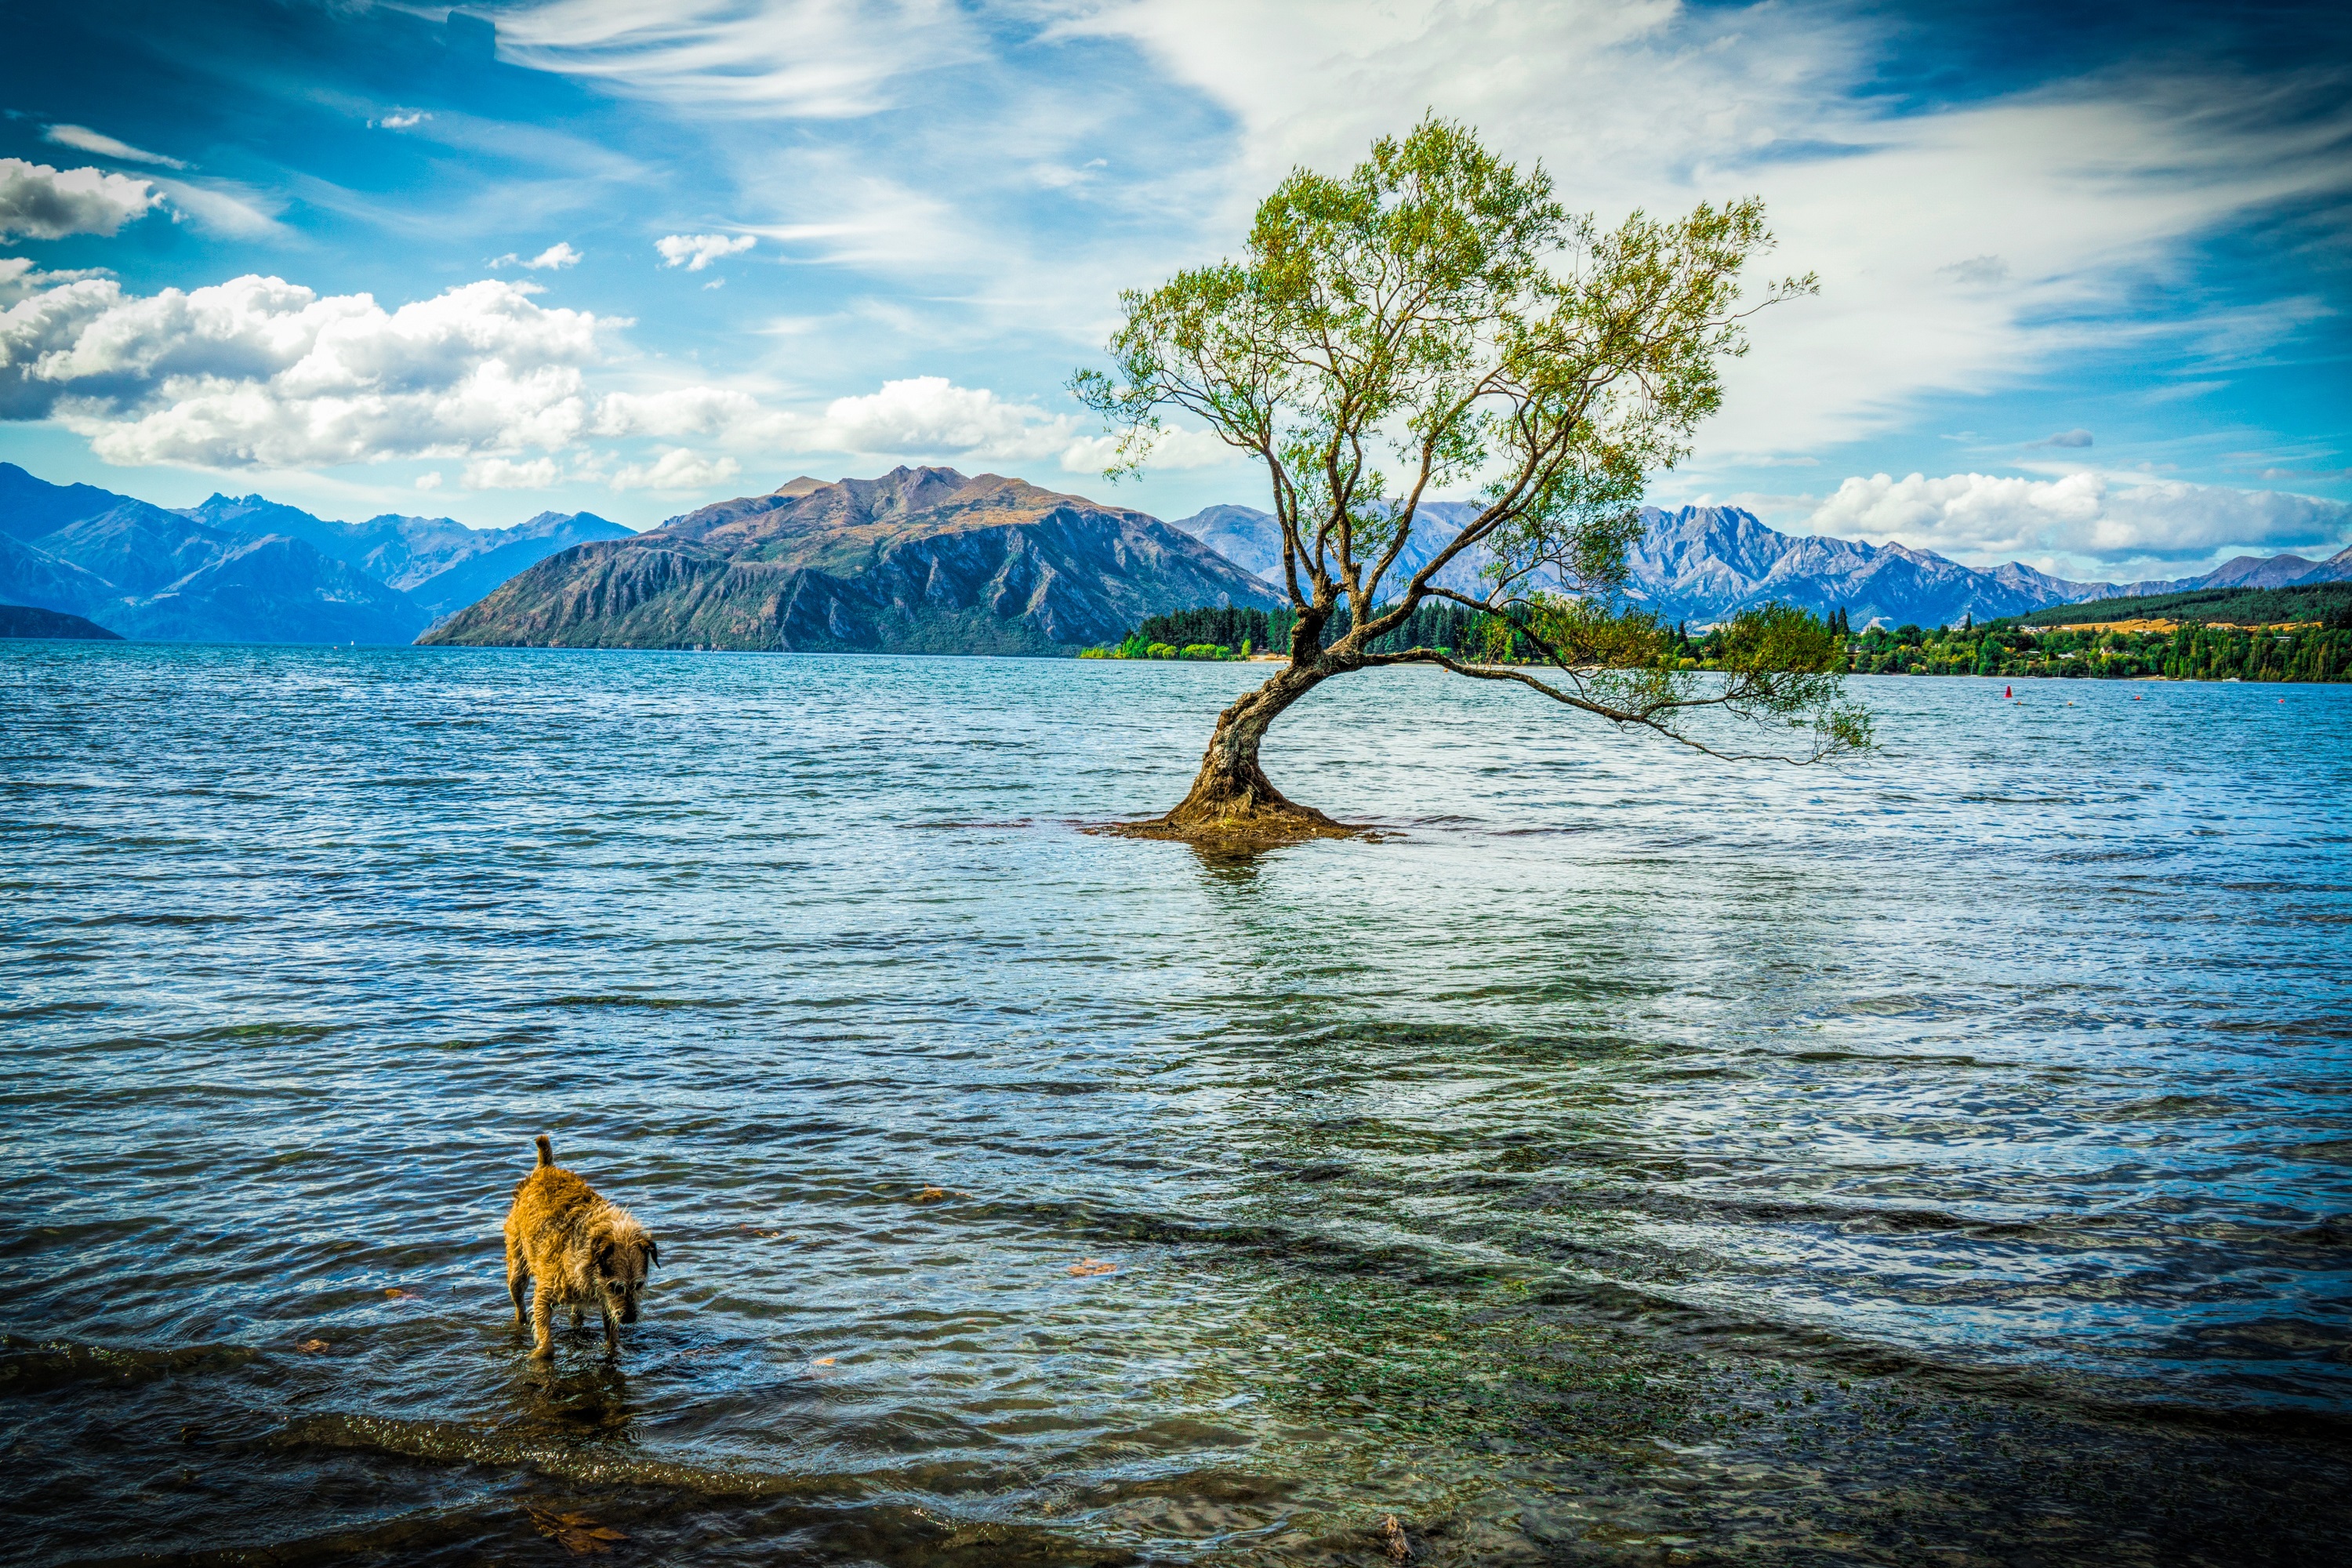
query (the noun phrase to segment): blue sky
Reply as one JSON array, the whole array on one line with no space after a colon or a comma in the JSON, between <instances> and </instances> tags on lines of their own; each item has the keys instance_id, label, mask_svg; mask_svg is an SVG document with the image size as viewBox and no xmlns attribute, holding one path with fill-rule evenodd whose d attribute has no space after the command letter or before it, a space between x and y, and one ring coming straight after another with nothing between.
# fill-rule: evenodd
<instances>
[{"instance_id":1,"label":"blue sky","mask_svg":"<svg viewBox=\"0 0 2352 1568\"><path fill-rule=\"evenodd\" d=\"M1217 500L1263 503L1258 476L1205 438L1174 442L1142 482L1103 482L1098 434L1062 390L1110 326L1118 292L1235 249L1255 201L1294 163L1338 171L1431 108L1552 169L1570 204L1607 220L1753 191L1767 198L1788 268L1818 270L1822 294L1769 313L1691 461L1653 486L1657 502L1738 501L1775 524L2118 580L2182 574L2239 552L2328 553L2352 542L2352 40L2340 7L1575 4L1218 5L1202 0L1034 0L1008 5L571 0L466 9L283 4L65 6L9 3L0 92L0 459L173 504L255 489L334 517L420 510L498 525L551 507L645 526L712 499L922 460L1007 473L1176 516Z\"/></svg>"}]
</instances>

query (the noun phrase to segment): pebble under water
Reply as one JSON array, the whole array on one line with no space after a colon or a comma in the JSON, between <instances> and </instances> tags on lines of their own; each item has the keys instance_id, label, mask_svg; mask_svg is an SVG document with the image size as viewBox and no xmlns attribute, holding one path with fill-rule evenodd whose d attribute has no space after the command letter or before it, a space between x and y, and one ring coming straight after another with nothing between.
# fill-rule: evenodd
<instances>
[{"instance_id":1,"label":"pebble under water","mask_svg":"<svg viewBox=\"0 0 2352 1568\"><path fill-rule=\"evenodd\" d=\"M0 1016L7 1067L0 1184L0 1558L10 1562L925 1563L2340 1563L2352 1558L2352 688L2108 682L1858 679L1887 750L1842 771L1717 763L1436 671L1357 676L1321 689L1277 727L1265 763L1289 795L1382 833L1232 859L1081 830L1179 797L1215 712L1264 667L966 659L192 647L0 643ZM593 1321L541 1372L509 1322L499 1228L537 1132L660 1240L644 1316L608 1363Z\"/></svg>"}]
</instances>

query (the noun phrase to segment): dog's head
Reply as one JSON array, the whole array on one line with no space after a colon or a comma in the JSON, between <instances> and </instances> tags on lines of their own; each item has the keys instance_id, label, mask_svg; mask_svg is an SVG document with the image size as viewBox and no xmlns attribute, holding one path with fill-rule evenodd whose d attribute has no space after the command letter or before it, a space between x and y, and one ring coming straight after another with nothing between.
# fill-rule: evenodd
<instances>
[{"instance_id":1,"label":"dog's head","mask_svg":"<svg viewBox=\"0 0 2352 1568\"><path fill-rule=\"evenodd\" d=\"M593 1279L608 1310L623 1323L633 1323L637 1320L639 1297L651 1267L659 1260L656 1244L632 1217L616 1209L596 1235L591 1257Z\"/></svg>"}]
</instances>

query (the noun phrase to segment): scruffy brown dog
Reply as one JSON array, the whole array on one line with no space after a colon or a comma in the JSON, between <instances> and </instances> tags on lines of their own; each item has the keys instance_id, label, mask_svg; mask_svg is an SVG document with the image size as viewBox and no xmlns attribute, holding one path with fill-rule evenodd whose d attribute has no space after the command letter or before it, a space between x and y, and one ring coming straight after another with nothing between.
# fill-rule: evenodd
<instances>
[{"instance_id":1,"label":"scruffy brown dog","mask_svg":"<svg viewBox=\"0 0 2352 1568\"><path fill-rule=\"evenodd\" d=\"M523 1288L526 1278L536 1281L530 1314L535 1335L534 1361L552 1358L551 1317L556 1303L570 1305L575 1327L583 1321L583 1309L593 1303L602 1314L608 1354L618 1353L618 1325L637 1321L639 1297L649 1267L658 1260L656 1245L628 1213L600 1197L580 1176L556 1165L549 1136L537 1136L538 1165L517 1189L505 1228L508 1280L518 1329L523 1325Z\"/></svg>"}]
</instances>

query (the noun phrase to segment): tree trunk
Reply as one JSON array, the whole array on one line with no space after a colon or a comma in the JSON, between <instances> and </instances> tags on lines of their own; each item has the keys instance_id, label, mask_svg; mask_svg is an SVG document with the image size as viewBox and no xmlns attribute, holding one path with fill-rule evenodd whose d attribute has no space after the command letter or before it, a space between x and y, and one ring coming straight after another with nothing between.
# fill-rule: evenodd
<instances>
[{"instance_id":1,"label":"tree trunk","mask_svg":"<svg viewBox=\"0 0 2352 1568\"><path fill-rule=\"evenodd\" d=\"M1282 842L1306 837L1344 836L1352 831L1317 810L1290 802L1275 788L1259 765L1259 745L1273 722L1288 706L1339 670L1319 663L1307 666L1292 664L1221 713L1190 793L1171 812L1134 830L1150 837Z\"/></svg>"}]
</instances>

